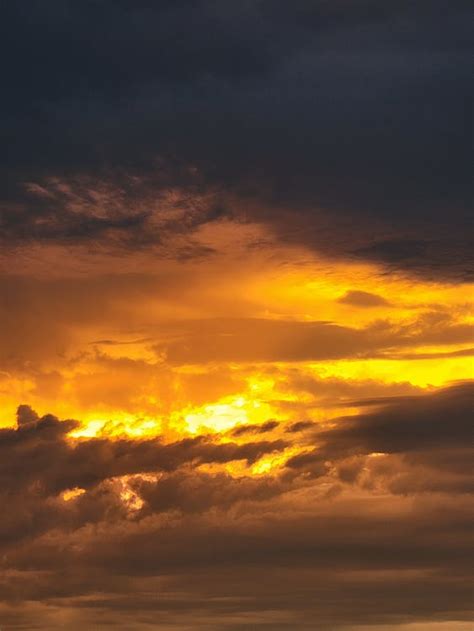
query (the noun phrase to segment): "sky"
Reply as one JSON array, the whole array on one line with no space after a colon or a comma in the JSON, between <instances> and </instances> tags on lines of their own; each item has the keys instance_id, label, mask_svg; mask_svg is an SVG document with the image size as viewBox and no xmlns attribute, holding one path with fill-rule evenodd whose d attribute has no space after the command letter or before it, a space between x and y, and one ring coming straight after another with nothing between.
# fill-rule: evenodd
<instances>
[{"instance_id":1,"label":"sky","mask_svg":"<svg viewBox=\"0 0 474 631\"><path fill-rule=\"evenodd\" d=\"M469 631L472 623L472 415L473 409L472 244L472 12L469 1L448 0L25 0L2 5L0 52L4 63L0 109L0 501L0 626L2 630L113 629L120 631Z\"/></svg>"}]
</instances>

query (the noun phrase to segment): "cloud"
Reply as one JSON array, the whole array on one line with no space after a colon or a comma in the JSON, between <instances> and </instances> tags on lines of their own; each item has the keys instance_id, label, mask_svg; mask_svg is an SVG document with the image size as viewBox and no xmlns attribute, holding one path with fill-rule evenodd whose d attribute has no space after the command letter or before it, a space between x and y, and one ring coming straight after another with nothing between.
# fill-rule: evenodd
<instances>
[{"instance_id":1,"label":"cloud","mask_svg":"<svg viewBox=\"0 0 474 631\"><path fill-rule=\"evenodd\" d=\"M318 445L286 461L289 468L311 476L325 474L331 462L335 464L339 476L343 482L356 483L365 488L384 489L394 494L413 494L427 492L472 493L472 482L468 473L471 449L467 447L471 434L470 411L472 407L474 392L473 383L463 383L431 394L361 401L355 403L370 410L354 416L341 418L331 422L329 427L313 424L313 441Z\"/></svg>"},{"instance_id":2,"label":"cloud","mask_svg":"<svg viewBox=\"0 0 474 631\"><path fill-rule=\"evenodd\" d=\"M314 427L314 423L311 421L299 421L289 425L286 429L287 432L298 432L306 430Z\"/></svg>"},{"instance_id":3,"label":"cloud","mask_svg":"<svg viewBox=\"0 0 474 631\"><path fill-rule=\"evenodd\" d=\"M383 297L363 291L357 290L351 290L337 300L338 302L358 307L366 307L389 306L389 304Z\"/></svg>"},{"instance_id":4,"label":"cloud","mask_svg":"<svg viewBox=\"0 0 474 631\"><path fill-rule=\"evenodd\" d=\"M459 447L464 446L470 432L470 423L469 418L474 392L471 382L452 387L434 394L418 397L400 398L381 405L379 410L360 415L354 418L348 417L335 428L323 431L319 435L319 439L327 442L328 450L346 449L350 452L359 450L363 453L378 452L398 453L422 449Z\"/></svg>"},{"instance_id":5,"label":"cloud","mask_svg":"<svg viewBox=\"0 0 474 631\"><path fill-rule=\"evenodd\" d=\"M236 479L224 473L209 474L196 471L189 472L183 471L178 471L154 480L149 480L138 477L131 482L131 486L145 503L146 507L144 512L150 514L175 510L179 510L185 513L202 513L211 509L226 510L240 503L262 502L282 494L290 488L289 484L277 478L269 477L258 478L244 477Z\"/></svg>"},{"instance_id":6,"label":"cloud","mask_svg":"<svg viewBox=\"0 0 474 631\"><path fill-rule=\"evenodd\" d=\"M275 429L279 426L279 422L274 420L270 420L258 425L250 424L244 425L237 427L230 432L234 436L241 436L247 434L256 434L265 433L271 431Z\"/></svg>"},{"instance_id":7,"label":"cloud","mask_svg":"<svg viewBox=\"0 0 474 631\"><path fill-rule=\"evenodd\" d=\"M470 74L469 8L465 2L452 3L440 19L441 2L391 3L389 9L372 2L305 3L289 9L278 3L257 2L235 7L206 2L171 4L94 3L83 6L51 4L47 9L30 0L27 9L10 6L1 39L3 56L12 60L4 77L3 130L9 157L9 166L0 171L0 207L5 243L70 242L126 251L158 244L163 235L154 223L170 189L179 193L188 226L237 210L239 220L262 220L277 237L332 256L375 261L390 268L457 282L467 280L472 265L468 227L470 189L467 99ZM189 195L210 208L191 209ZM21 41L30 41L35 57L20 46ZM223 192L216 205L208 199L214 191ZM71 213L73 199L83 212Z\"/></svg>"},{"instance_id":8,"label":"cloud","mask_svg":"<svg viewBox=\"0 0 474 631\"><path fill-rule=\"evenodd\" d=\"M424 315L410 323L398 325L383 320L377 321L365 328L355 328L325 321L274 320L259 318L215 318L170 325L170 329L174 332L174 339L157 344L155 348L158 354L164 353L171 364L218 362L246 362L305 361L357 357L373 357L385 350L421 345L431 345L469 343L472 338L472 328L469 324L452 322L449 317L433 313Z\"/></svg>"},{"instance_id":9,"label":"cloud","mask_svg":"<svg viewBox=\"0 0 474 631\"><path fill-rule=\"evenodd\" d=\"M17 422L18 426L25 425L31 423L37 423L39 420L39 416L30 406L26 405L19 405L17 411Z\"/></svg>"},{"instance_id":10,"label":"cloud","mask_svg":"<svg viewBox=\"0 0 474 631\"><path fill-rule=\"evenodd\" d=\"M189 168L174 169L173 165L164 165L157 162L154 172L140 176L118 171L108 173L101 177L93 175L72 175L66 178L50 176L39 184L34 182L24 183L16 203L4 205L2 211L2 238L6 246L16 246L30 243L57 244L89 247L93 244L105 253L112 254L122 251L163 247L169 237L183 237L182 249L184 257L186 247L189 255L193 245L188 236L201 225L217 219L223 214L219 200L215 192L200 185L198 176ZM212 250L202 248L201 255L210 254Z\"/></svg>"},{"instance_id":11,"label":"cloud","mask_svg":"<svg viewBox=\"0 0 474 631\"><path fill-rule=\"evenodd\" d=\"M262 455L281 450L287 445L283 440L250 442L240 445L230 442L219 444L213 443L210 437L202 436L183 439L173 443L162 443L159 438L141 440L100 438L77 440L67 439L66 434L81 425L75 420L60 421L51 414L25 422L25 407L30 419L36 414L27 406L20 406L18 413L19 426L16 430L10 429L0 430L0 451L3 455L0 470L0 479L6 487L11 489L13 485L17 488L33 483L44 496L57 494L64 490L78 488L91 488L108 478L133 474L160 471L173 471L187 463L201 464L206 463L224 463L236 460L246 460L248 464L256 462ZM27 459L20 458L20 454L27 455ZM15 470L15 478L10 478Z\"/></svg>"},{"instance_id":12,"label":"cloud","mask_svg":"<svg viewBox=\"0 0 474 631\"><path fill-rule=\"evenodd\" d=\"M261 628L316 628L351 629L353 624L365 624L369 616L375 626L453 620L453 628L469 617L470 598L465 581L471 567L467 554L471 515L465 495L473 490L468 476L470 420L473 384L463 383L425 395L392 397L355 416L317 423L300 422L288 425L291 442L254 440L238 445L232 442L212 442L206 436L165 443L155 440L68 439L66 434L78 424L73 421L61 421L50 415L35 420L31 408L21 407L19 417L33 420L0 432L1 494L10 504L0 531L3 573L1 612L15 624L41 614L54 630L59 614L70 616L72 630L109 620L111 624L137 619L142 625L185 626L199 618L204 628L234 629L249 622ZM286 461L288 466L255 477L202 468L203 464L220 465L240 458L255 463L258 458L290 447L303 450ZM86 491L64 499L61 490L82 487ZM10 607L26 600L28 604L14 615ZM63 575L64 564L77 568L74 574Z\"/></svg>"},{"instance_id":13,"label":"cloud","mask_svg":"<svg viewBox=\"0 0 474 631\"><path fill-rule=\"evenodd\" d=\"M17 404L17 426L0 428L0 626L14 629L223 630L464 631L472 619L472 510L471 449L472 383L447 381L465 377L471 338L465 283L472 273L469 99L472 70L471 5L464 0L327 0L217 2L209 0L91 0L87 2L26 0L6 6L0 28L0 52L4 60L0 128L6 161L0 166L0 250L6 272L0 276L0 400L3 424L12 422ZM219 433L189 436L185 427L188 412L212 426L222 408L239 425ZM105 423L100 437L73 437L82 423ZM165 428L163 436L130 437L131 430L148 424Z\"/></svg>"}]
</instances>

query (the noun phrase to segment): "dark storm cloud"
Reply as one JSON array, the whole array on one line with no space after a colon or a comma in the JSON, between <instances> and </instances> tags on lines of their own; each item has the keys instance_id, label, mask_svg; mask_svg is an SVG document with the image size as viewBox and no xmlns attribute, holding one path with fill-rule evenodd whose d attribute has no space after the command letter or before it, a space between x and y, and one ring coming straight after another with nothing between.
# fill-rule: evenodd
<instances>
[{"instance_id":1,"label":"dark storm cloud","mask_svg":"<svg viewBox=\"0 0 474 631\"><path fill-rule=\"evenodd\" d=\"M199 183L191 173L182 173L156 163L156 171L153 175L135 176L125 172L109 172L102 177L81 175L63 179L52 177L38 183L24 182L15 202L5 202L2 211L2 237L9 245L16 245L24 241L39 241L45 243L62 243L70 245L93 244L107 246L106 251L160 245L167 235L187 235L202 224L218 219L222 213L218 198L212 195L203 198ZM213 253L211 249L201 246L201 251L196 250L196 255ZM176 258L187 253L176 251Z\"/></svg>"},{"instance_id":2,"label":"dark storm cloud","mask_svg":"<svg viewBox=\"0 0 474 631\"><path fill-rule=\"evenodd\" d=\"M474 403L474 386L469 383L452 387L434 394L420 397L408 397L406 401L395 399L378 410L352 418L348 417L335 428L319 433L319 439L326 442L330 451L339 449L358 452L408 452L421 449L463 447L472 435L471 415Z\"/></svg>"},{"instance_id":3,"label":"dark storm cloud","mask_svg":"<svg viewBox=\"0 0 474 631\"><path fill-rule=\"evenodd\" d=\"M206 628L234 628L228 614L254 613L256 628L274 628L271 615L282 615L281 629L293 629L300 616L306 618L308 628L348 628L358 619L363 625L369 617L373 624L469 619L469 591L465 587L470 565L465 551L469 541L467 526L470 510L460 502L443 503L438 497L412 506L405 499L391 498L391 504L365 499L353 502L341 499L315 507L307 496L312 511L308 515L283 513L284 503L271 510L268 503L262 503L262 519L249 525L244 510L233 511L216 526L212 516L192 515L179 522L148 519L142 524L133 521L94 532L84 532L82 540L58 534L62 555L45 539L16 548L7 559L6 569L17 568L16 583L7 587L8 600L13 599L20 589L29 594L31 601L41 601L44 594L51 594L77 613L81 608L81 597L89 595L91 603L120 618L123 611L136 612L147 610L164 622L174 623L187 611L208 615ZM76 576L68 575L60 582L53 579L65 562L77 569ZM44 576L43 582L30 579L42 568ZM138 600L130 597L131 588L139 592ZM348 511L358 510L348 518ZM410 608L406 603L409 594Z\"/></svg>"},{"instance_id":4,"label":"dark storm cloud","mask_svg":"<svg viewBox=\"0 0 474 631\"><path fill-rule=\"evenodd\" d=\"M317 446L307 452L294 456L288 460L287 465L292 470L303 471L306 475L317 476L325 474L330 462L337 463L336 468L342 480L348 482L358 482L366 488L384 488L395 494L407 494L421 492L469 493L473 491L471 470L472 466L472 412L474 408L474 386L469 381L428 395L386 398L386 399L359 401L357 405L368 407L376 406L375 410L340 419L328 429L313 424L313 439Z\"/></svg>"},{"instance_id":5,"label":"dark storm cloud","mask_svg":"<svg viewBox=\"0 0 474 631\"><path fill-rule=\"evenodd\" d=\"M217 3L208 1L167 3L95 2L81 3L28 1L7 6L2 24L2 56L9 60L3 76L2 131L8 164L1 169L3 231L10 239L106 238L107 231L145 234L148 214L73 218L67 211L61 232L62 205L56 200L33 201L23 193L24 182L41 186L49 176L74 177L80 172L115 182L123 176L157 171L156 155L178 165L178 173L167 173L171 183L189 186L188 166L197 167L202 179L194 193L216 188L253 202L255 218L266 220L279 236L337 255L367 258L395 267L438 277L466 279L470 262L468 220L472 194L469 175L470 9L466 2L370 2L300 2L293 6L278 2ZM321 224L326 224L328 233L321 237ZM158 192L169 184L156 183Z\"/></svg>"},{"instance_id":6,"label":"dark storm cloud","mask_svg":"<svg viewBox=\"0 0 474 631\"><path fill-rule=\"evenodd\" d=\"M141 515L175 509L190 512L202 511L215 506L230 506L240 500L262 500L284 492L286 485L275 479L245 480L235 481L229 476L200 474L195 468L203 464L221 464L243 459L249 465L257 461L261 456L283 450L287 443L281 440L250 442L240 445L230 442L218 444L203 436L164 444L159 439L137 440L86 439L74 440L67 438L67 434L78 427L78 422L73 420L61 421L49 414L40 418L28 405L22 405L18 408L16 429L0 429L0 502L8 504L10 510L0 526L0 545L3 549L28 537L38 536L53 529L74 531L89 523L100 523L115 519L127 519L128 511L120 495L124 488L121 477L152 473L159 481L152 482L135 477L129 486L144 498L145 506ZM62 499L60 493L77 488L88 491L69 504Z\"/></svg>"},{"instance_id":7,"label":"dark storm cloud","mask_svg":"<svg viewBox=\"0 0 474 631\"><path fill-rule=\"evenodd\" d=\"M232 575L225 571L194 572L164 581L148 577L139 582L135 579L143 595L151 591L160 595L154 598L145 595L131 596L127 591L129 584L115 580L115 589L121 591L119 599L115 598L99 570L89 579L97 585L98 595L69 596L68 584L57 594L61 604L68 604L68 629L75 631L86 628L111 628L123 631L149 631L154 628L167 629L242 631L249 628L276 631L300 629L311 631L325 631L336 629L354 629L347 621L362 625L356 629L365 629L368 617L372 627L385 631L405 630L413 627L399 626L417 619L427 620L427 624L416 627L424 631L469 631L469 612L465 610L469 590L461 573L448 577L444 574L415 572L411 575L390 578L383 574L345 573L315 570L300 571L290 568L274 573L249 566ZM58 600L43 604L37 600L19 607L4 606L0 612L5 624L23 624L30 629L32 620L44 619L48 629L63 629ZM306 606L298 611L293 610L295 599ZM249 584L259 585L258 595L250 591ZM111 604L117 607L118 615L110 615ZM370 608L375 602L380 608L377 612ZM17 578L17 590L24 584ZM408 599L410 603L410 612L406 606Z\"/></svg>"},{"instance_id":8,"label":"dark storm cloud","mask_svg":"<svg viewBox=\"0 0 474 631\"><path fill-rule=\"evenodd\" d=\"M116 628L178 625L207 629L274 628L349 629L356 623L377 625L448 621L455 630L459 621L470 620L469 559L472 514L465 496L473 490L467 473L472 456L469 446L473 385L466 382L428 395L392 397L358 416L310 426L305 421L290 426L290 434L305 429L306 453L293 457L281 475L236 478L221 472L206 472L195 468L204 462L225 462L235 458L253 460L285 445L280 442L252 442L239 446L232 443L212 444L206 439L189 439L166 445L152 440L141 441L90 439L67 443L64 435L77 425L72 421L60 421L50 415L37 419L31 409L24 405L18 410L19 427L1 432L2 469L0 493L9 506L0 526L2 604L0 612L13 628L23 622L28 627L38 614L51 630L61 623L60 611L71 620L70 629L103 624L106 620ZM64 474L71 485L85 485L85 493L67 502L56 494L63 487ZM64 566L75 567L74 573L64 573ZM21 604L23 614L10 607Z\"/></svg>"},{"instance_id":9,"label":"dark storm cloud","mask_svg":"<svg viewBox=\"0 0 474 631\"><path fill-rule=\"evenodd\" d=\"M187 513L194 513L203 512L212 508L220 510L226 510L240 502L251 502L268 500L290 489L290 485L276 478L269 477L257 478L246 477L235 479L226 474L208 474L195 471L189 472L179 471L163 477L157 481L150 481L138 478L130 484L146 504L145 514L177 510Z\"/></svg>"},{"instance_id":10,"label":"dark storm cloud","mask_svg":"<svg viewBox=\"0 0 474 631\"><path fill-rule=\"evenodd\" d=\"M287 445L283 440L251 442L240 445L230 442L215 444L209 437L201 436L166 444L157 439L138 440L98 438L75 441L67 440L66 434L79 426L79 422L71 420L60 421L52 415L34 418L34 412L26 405L18 408L18 429L0 429L0 486L12 492L34 483L40 492L46 496L76 487L91 488L109 478L131 474L161 471L174 471L185 464L222 463L238 460L246 460L248 464L256 462L262 455L283 449Z\"/></svg>"}]
</instances>

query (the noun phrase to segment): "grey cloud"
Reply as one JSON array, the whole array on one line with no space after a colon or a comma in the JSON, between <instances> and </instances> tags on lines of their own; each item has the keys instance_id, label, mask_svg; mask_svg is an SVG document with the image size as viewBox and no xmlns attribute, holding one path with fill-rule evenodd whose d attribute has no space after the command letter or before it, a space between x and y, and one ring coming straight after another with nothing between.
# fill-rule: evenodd
<instances>
[{"instance_id":1,"label":"grey cloud","mask_svg":"<svg viewBox=\"0 0 474 631\"><path fill-rule=\"evenodd\" d=\"M312 428L314 428L314 422L312 421L299 421L294 423L293 423L288 426L285 431L290 432L298 432L306 430Z\"/></svg>"},{"instance_id":2,"label":"grey cloud","mask_svg":"<svg viewBox=\"0 0 474 631\"><path fill-rule=\"evenodd\" d=\"M318 432L319 439L326 443L329 451L345 450L362 453L373 452L387 452L391 453L415 451L421 449L446 448L464 446L471 435L472 427L470 418L473 404L473 387L471 383L465 383L429 395L396 399L374 411L341 420L335 428Z\"/></svg>"},{"instance_id":3,"label":"grey cloud","mask_svg":"<svg viewBox=\"0 0 474 631\"><path fill-rule=\"evenodd\" d=\"M0 469L0 482L12 492L34 484L39 494L54 495L65 490L78 487L91 488L109 478L131 474L160 471L173 471L186 464L223 463L235 460L246 460L248 464L257 461L262 455L283 449L287 444L281 440L250 442L240 445L230 442L216 444L208 437L186 438L173 443L162 443L159 438L142 440L100 438L76 440L66 439L66 434L80 425L76 420L60 421L52 415L46 415L35 422L23 423L16 429L0 429L0 451L2 455ZM20 408L19 419L23 418L24 408Z\"/></svg>"},{"instance_id":4,"label":"grey cloud","mask_svg":"<svg viewBox=\"0 0 474 631\"><path fill-rule=\"evenodd\" d=\"M355 416L338 419L328 428L313 424L313 447L301 454L291 457L286 463L289 470L303 473L307 476L324 476L330 467L334 466L338 476L343 482L356 483L364 488L387 490L391 493L410 495L418 493L440 492L465 494L472 492L471 468L472 450L468 445L472 440L473 383L463 383L431 394L360 401L355 404L367 409Z\"/></svg>"},{"instance_id":5,"label":"grey cloud","mask_svg":"<svg viewBox=\"0 0 474 631\"><path fill-rule=\"evenodd\" d=\"M374 498L340 499L313 504L308 494L306 514L288 514L283 503L261 504L261 520L247 519L245 511L222 515L218 526L211 516L193 515L182 521L149 519L141 526L134 521L118 528L83 533L81 546L77 546L78 538L60 537L63 555L60 560L48 540L17 549L8 560L24 573L23 585L39 598L41 592L35 582L28 584L26 570L33 572L48 566L50 577L66 560L82 573L92 573L93 577L84 592L84 582L66 577L60 586L54 582L45 590L62 596L64 604L78 613L81 595L90 594L105 611L136 612L137 608L172 624L179 621L179 615L189 610L207 617L207 627L233 629L229 614L247 612L256 616L255 626L272 627L271 614L282 616L281 629L294 628L295 621L302 620L313 629L316 610L321 629L346 629L357 620L363 625L369 617L375 625L390 621L404 622L469 619L470 597L466 582L471 562L466 557L468 511L465 504L436 498L414 505L402 498L380 499L374 507ZM163 600L147 595L146 587L158 582ZM140 593L138 602L126 595L134 587ZM182 595L173 607L166 597ZM121 576L121 583L113 580L107 585L110 576ZM406 604L407 594L411 594L409 609Z\"/></svg>"},{"instance_id":6,"label":"grey cloud","mask_svg":"<svg viewBox=\"0 0 474 631\"><path fill-rule=\"evenodd\" d=\"M52 630L59 623L55 616L68 615L72 629L109 623L115 627L131 625L195 628L196 619L204 627L233 631L252 624L257 628L347 630L370 619L372 625L453 622L453 628L470 619L470 597L467 586L472 565L469 556L472 515L466 496L473 489L468 474L472 384L465 383L421 396L400 396L378 401L354 417L331 420L330 425L302 421L288 425L287 441L253 441L240 445L192 438L164 445L157 440L91 439L65 441L65 434L76 426L75 421L61 421L50 415L0 431L2 498L10 507L0 527L3 575L1 612L12 626L29 625L37 614ZM222 472L203 471L200 464L228 462L238 458L253 462L262 455L298 445L306 450L290 459L282 473L236 478ZM83 484L86 492L67 502L57 495L60 490ZM35 416L31 409L21 408L19 418ZM74 573L63 574L65 565L76 568ZM23 606L14 613L11 608L15 603Z\"/></svg>"},{"instance_id":7,"label":"grey cloud","mask_svg":"<svg viewBox=\"0 0 474 631\"><path fill-rule=\"evenodd\" d=\"M211 509L226 510L239 503L249 504L256 501L261 502L278 496L290 489L290 485L281 480L270 476L261 478L246 477L235 479L224 473L211 474L201 473L197 471L187 472L179 471L154 481L150 481L137 477L132 483L132 487L146 504L143 514L179 510L185 513L204 512Z\"/></svg>"},{"instance_id":8,"label":"grey cloud","mask_svg":"<svg viewBox=\"0 0 474 631\"><path fill-rule=\"evenodd\" d=\"M223 200L200 216L203 222L226 211L227 197L239 197L248 217L265 221L279 238L296 242L330 255L373 260L398 270L457 282L467 280L471 266L469 216L472 196L469 173L470 15L469 3L440 1L380 4L374 2L300 3L289 8L278 2L212 3L127 3L95 2L84 4L30 1L7 8L1 41L4 57L10 60L4 77L3 134L9 162L0 169L1 214L6 242L64 241L127 249L157 244L162 234L153 230L146 184L143 198L127 194L128 209L97 218L93 212L72 215L68 199L25 195L24 182L40 187L51 178L76 182L79 174L115 183L156 172L157 155L169 166L158 190L177 186L197 197L208 190L224 191ZM189 167L201 174L197 185L189 184ZM83 191L86 206L93 211L97 204Z\"/></svg>"},{"instance_id":9,"label":"grey cloud","mask_svg":"<svg viewBox=\"0 0 474 631\"><path fill-rule=\"evenodd\" d=\"M18 426L19 426L31 423L35 423L40 420L38 415L30 406L26 405L19 405L17 411L17 422Z\"/></svg>"},{"instance_id":10,"label":"grey cloud","mask_svg":"<svg viewBox=\"0 0 474 631\"><path fill-rule=\"evenodd\" d=\"M237 427L230 432L234 436L241 436L247 434L256 434L265 433L271 431L275 429L279 426L279 422L274 420L270 420L258 425L250 424L244 425Z\"/></svg>"}]
</instances>

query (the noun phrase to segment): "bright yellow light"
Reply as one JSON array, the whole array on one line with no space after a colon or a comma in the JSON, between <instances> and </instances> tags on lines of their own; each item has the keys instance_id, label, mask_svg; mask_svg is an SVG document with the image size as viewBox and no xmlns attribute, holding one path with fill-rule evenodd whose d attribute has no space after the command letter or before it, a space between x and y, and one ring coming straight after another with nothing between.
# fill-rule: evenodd
<instances>
[{"instance_id":1,"label":"bright yellow light","mask_svg":"<svg viewBox=\"0 0 474 631\"><path fill-rule=\"evenodd\" d=\"M143 507L144 503L140 496L127 485L126 482L123 482L123 488L120 493L120 497L122 501L127 508L130 512L134 512L139 510Z\"/></svg>"},{"instance_id":2,"label":"bright yellow light","mask_svg":"<svg viewBox=\"0 0 474 631\"><path fill-rule=\"evenodd\" d=\"M307 364L316 375L323 378L335 378L353 382L369 380L384 384L406 383L423 388L431 387L440 387L457 380L469 379L474 376L472 357L444 357L441 362L431 359L387 359L341 360Z\"/></svg>"},{"instance_id":3,"label":"bright yellow light","mask_svg":"<svg viewBox=\"0 0 474 631\"><path fill-rule=\"evenodd\" d=\"M72 489L69 489L61 493L61 497L64 501L68 502L73 500L82 495L86 492L84 488L76 487Z\"/></svg>"},{"instance_id":4,"label":"bright yellow light","mask_svg":"<svg viewBox=\"0 0 474 631\"><path fill-rule=\"evenodd\" d=\"M85 418L80 427L69 434L72 438L90 438L100 436L115 437L128 436L137 438L161 434L162 426L162 422L160 419L150 418L121 413L112 413L110 418L106 419L92 418Z\"/></svg>"},{"instance_id":5,"label":"bright yellow light","mask_svg":"<svg viewBox=\"0 0 474 631\"><path fill-rule=\"evenodd\" d=\"M254 464L250 468L251 475L263 475L268 474L281 467L286 463L288 459L307 450L306 448L296 447L290 447L280 452L277 452L263 456Z\"/></svg>"},{"instance_id":6,"label":"bright yellow light","mask_svg":"<svg viewBox=\"0 0 474 631\"><path fill-rule=\"evenodd\" d=\"M243 424L265 422L271 415L271 409L269 405L263 401L256 399L249 400L244 396L226 398L217 403L206 405L183 414L184 423L188 432L195 434L202 432L222 432Z\"/></svg>"}]
</instances>

